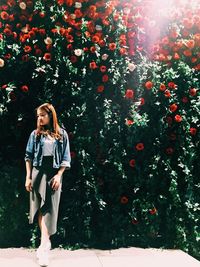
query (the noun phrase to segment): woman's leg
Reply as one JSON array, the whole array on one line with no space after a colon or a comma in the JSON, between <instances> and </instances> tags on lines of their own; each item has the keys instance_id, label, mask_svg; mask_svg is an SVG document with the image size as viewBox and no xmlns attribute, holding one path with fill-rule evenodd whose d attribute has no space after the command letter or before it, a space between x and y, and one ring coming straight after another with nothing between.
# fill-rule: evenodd
<instances>
[{"instance_id":1,"label":"woman's leg","mask_svg":"<svg viewBox=\"0 0 200 267\"><path fill-rule=\"evenodd\" d=\"M38 218L38 223L40 228L41 234L41 246L42 246L50 242L50 236L48 232L48 230L44 221L44 215L43 217L41 211L39 211Z\"/></svg>"}]
</instances>

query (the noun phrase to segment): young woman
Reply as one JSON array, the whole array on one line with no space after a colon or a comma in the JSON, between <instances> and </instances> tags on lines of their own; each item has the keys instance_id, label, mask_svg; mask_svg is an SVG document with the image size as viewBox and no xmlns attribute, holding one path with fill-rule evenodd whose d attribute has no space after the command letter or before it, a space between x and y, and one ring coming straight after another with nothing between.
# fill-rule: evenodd
<instances>
[{"instance_id":1,"label":"young woman","mask_svg":"<svg viewBox=\"0 0 200 267\"><path fill-rule=\"evenodd\" d=\"M38 215L38 221L41 232L41 243L36 252L39 264L42 266L47 266L49 261L48 257L49 251L51 247L50 236L56 233L57 229L57 223L58 213L62 184L63 172L67 169L71 169L71 161L69 141L67 132L62 128L58 124L56 112L53 106L49 103L45 103L36 108L37 120L37 129L33 130L30 134L26 148L25 156L26 168L26 179L25 186L27 191L30 192L30 205L29 222L30 224L34 222L34 218Z\"/></svg>"}]
</instances>

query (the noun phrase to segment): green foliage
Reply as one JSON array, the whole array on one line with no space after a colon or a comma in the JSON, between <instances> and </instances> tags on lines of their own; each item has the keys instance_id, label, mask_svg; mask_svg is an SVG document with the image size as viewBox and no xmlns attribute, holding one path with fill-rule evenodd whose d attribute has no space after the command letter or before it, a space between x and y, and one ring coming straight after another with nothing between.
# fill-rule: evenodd
<instances>
[{"instance_id":1,"label":"green foliage","mask_svg":"<svg viewBox=\"0 0 200 267\"><path fill-rule=\"evenodd\" d=\"M69 135L72 160L72 168L64 174L63 190L61 202L57 235L53 237L55 245L68 248L91 247L110 248L124 246L150 246L182 249L197 257L200 239L199 218L199 152L200 102L199 87L199 30L197 9L185 6L177 8L181 16L176 17L174 13L166 10L153 14L141 1L109 1L38 1L7 4L5 0L3 9L9 16L1 11L0 56L0 120L1 130L0 141L2 145L0 153L1 174L0 185L1 190L0 199L0 246L9 246L27 244L36 248L40 231L34 226L31 233L27 223L28 202L24 187L25 168L23 159L26 143L31 130L35 128L34 108L43 102L50 101L56 108L60 124L65 127ZM166 25L156 38L161 18ZM188 25L187 12L191 12L192 20Z\"/></svg>"}]
</instances>

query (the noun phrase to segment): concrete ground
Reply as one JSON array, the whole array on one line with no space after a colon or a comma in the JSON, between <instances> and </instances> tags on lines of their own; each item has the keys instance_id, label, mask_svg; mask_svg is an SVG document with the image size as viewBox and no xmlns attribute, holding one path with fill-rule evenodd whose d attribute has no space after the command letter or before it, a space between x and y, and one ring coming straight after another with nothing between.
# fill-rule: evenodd
<instances>
[{"instance_id":1,"label":"concrete ground","mask_svg":"<svg viewBox=\"0 0 200 267\"><path fill-rule=\"evenodd\" d=\"M50 262L49 267L170 267L174 266L189 267L200 267L200 262L195 259L182 251L178 250L147 249L131 247L132 248L123 248L112 250L84 249L78 249L73 251L61 249L54 249L50 251ZM6 249L0 249L0 267L36 267L38 266L35 255L35 249L15 248L10 248Z\"/></svg>"}]
</instances>

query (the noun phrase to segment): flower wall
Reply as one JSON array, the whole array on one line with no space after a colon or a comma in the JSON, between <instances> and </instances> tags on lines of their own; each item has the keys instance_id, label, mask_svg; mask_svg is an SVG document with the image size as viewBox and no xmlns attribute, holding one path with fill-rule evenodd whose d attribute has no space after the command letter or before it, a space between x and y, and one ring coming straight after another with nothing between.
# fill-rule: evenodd
<instances>
[{"instance_id":1,"label":"flower wall","mask_svg":"<svg viewBox=\"0 0 200 267\"><path fill-rule=\"evenodd\" d=\"M199 117L200 23L200 4L196 1L169 1L168 6L159 1L86 1L61 0L57 1L11 1L1 1L0 12L0 96L1 148L0 152L1 176L0 212L1 232L0 245L5 246L26 244L35 246L38 241L38 227L32 228L27 225L28 198L24 188L25 167L23 159L26 143L31 130L35 128L34 108L44 102L50 101L55 107L58 113L60 124L65 127L69 135L72 160L72 169L65 173L57 236L53 237L56 245L79 247L91 247L149 246L181 248L198 257L198 250L200 234L199 227L199 133Z\"/></svg>"}]
</instances>

